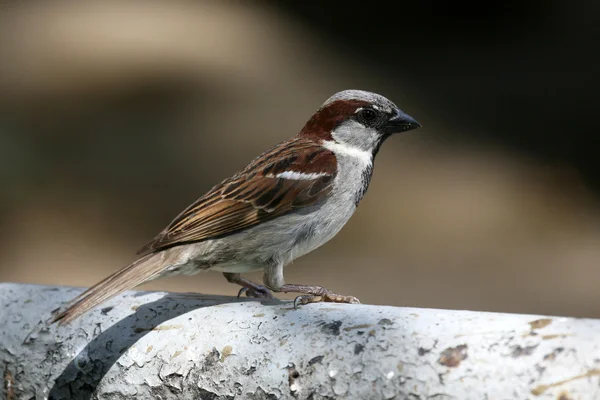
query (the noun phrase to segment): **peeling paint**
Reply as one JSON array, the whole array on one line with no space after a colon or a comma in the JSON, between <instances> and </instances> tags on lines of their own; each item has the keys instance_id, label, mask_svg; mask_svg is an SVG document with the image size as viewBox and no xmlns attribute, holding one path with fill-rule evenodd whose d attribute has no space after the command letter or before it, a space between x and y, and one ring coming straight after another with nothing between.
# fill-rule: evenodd
<instances>
[{"instance_id":1,"label":"peeling paint","mask_svg":"<svg viewBox=\"0 0 600 400\"><path fill-rule=\"evenodd\" d=\"M495 335L499 335L503 334L503 331L484 331L482 332L471 332L458 334L454 336L454 338L458 338L476 336ZM528 336L531 332L527 332L524 336Z\"/></svg>"},{"instance_id":2,"label":"peeling paint","mask_svg":"<svg viewBox=\"0 0 600 400\"><path fill-rule=\"evenodd\" d=\"M308 361L308 365L311 366L317 363L319 363L323 360L324 356L322 355L314 357Z\"/></svg>"},{"instance_id":3,"label":"peeling paint","mask_svg":"<svg viewBox=\"0 0 600 400\"><path fill-rule=\"evenodd\" d=\"M531 331L541 329L546 327L552 323L552 319L550 318L541 318L543 319L539 319L529 322L530 327Z\"/></svg>"},{"instance_id":4,"label":"peeling paint","mask_svg":"<svg viewBox=\"0 0 600 400\"><path fill-rule=\"evenodd\" d=\"M461 362L467 358L467 350L468 348L466 344L463 344L458 346L445 349L441 354L439 360L438 358L438 363L445 366L453 368L459 366Z\"/></svg>"},{"instance_id":5,"label":"peeling paint","mask_svg":"<svg viewBox=\"0 0 600 400\"><path fill-rule=\"evenodd\" d=\"M3 379L4 381L4 389L5 399L8 400L15 400L16 398L15 387L15 381L13 376L9 369L8 364L5 368Z\"/></svg>"},{"instance_id":6,"label":"peeling paint","mask_svg":"<svg viewBox=\"0 0 600 400\"><path fill-rule=\"evenodd\" d=\"M347 392L348 394L350 383L342 379L336 379L333 385L333 391L336 396L344 396Z\"/></svg>"},{"instance_id":7,"label":"peeling paint","mask_svg":"<svg viewBox=\"0 0 600 400\"><path fill-rule=\"evenodd\" d=\"M225 359L231 355L233 350L232 346L228 345L222 349L221 354L220 362L224 362Z\"/></svg>"},{"instance_id":8,"label":"peeling paint","mask_svg":"<svg viewBox=\"0 0 600 400\"><path fill-rule=\"evenodd\" d=\"M115 307L110 306L109 307L105 307L101 309L101 313L102 315L106 315Z\"/></svg>"},{"instance_id":9,"label":"peeling paint","mask_svg":"<svg viewBox=\"0 0 600 400\"><path fill-rule=\"evenodd\" d=\"M296 380L300 377L300 374L296 369L294 364L291 364L288 368L288 382L289 388L291 392L296 392L300 389L299 385Z\"/></svg>"},{"instance_id":10,"label":"peeling paint","mask_svg":"<svg viewBox=\"0 0 600 400\"><path fill-rule=\"evenodd\" d=\"M364 349L365 348L362 344L356 343L354 349L354 354L357 355L361 353Z\"/></svg>"},{"instance_id":11,"label":"peeling paint","mask_svg":"<svg viewBox=\"0 0 600 400\"><path fill-rule=\"evenodd\" d=\"M135 333L139 333L149 331L165 331L175 329L180 329L184 326L180 325L159 325L159 326L148 328L137 327L133 329Z\"/></svg>"},{"instance_id":12,"label":"peeling paint","mask_svg":"<svg viewBox=\"0 0 600 400\"><path fill-rule=\"evenodd\" d=\"M569 396L569 393L564 391L560 393L557 399L558 400L573 400L573 398Z\"/></svg>"},{"instance_id":13,"label":"peeling paint","mask_svg":"<svg viewBox=\"0 0 600 400\"><path fill-rule=\"evenodd\" d=\"M173 359L182 354L182 351L181 350L177 350L170 358L171 359Z\"/></svg>"},{"instance_id":14,"label":"peeling paint","mask_svg":"<svg viewBox=\"0 0 600 400\"><path fill-rule=\"evenodd\" d=\"M315 304L288 313L289 303L264 304L256 301L240 301L224 296L204 296L186 297L161 293L129 292L107 303L106 316L101 310L85 315L73 324L59 327L44 322L52 310L80 293L80 289L45 290L39 286L0 284L0 310L18 323L0 324L0 366L9 365L16 398L30 399L40 395L52 400L73 397L120 400L130 398L200 398L209 400L252 399L332 400L338 398L440 399L531 398L533 387L550 400L574 400L597 389L599 378L588 366L600 367L600 344L595 333L600 332L600 321L595 320L446 310L434 310L362 305L331 305ZM561 386L566 371L591 371L586 378L578 376ZM6 376L0 397L6 398ZM553 320L549 326L531 321ZM522 338L521 333L530 326L534 329ZM134 314L130 309L132 304L141 304ZM0 367L0 376L5 376L6 370ZM34 300L23 308L26 299Z\"/></svg>"},{"instance_id":15,"label":"peeling paint","mask_svg":"<svg viewBox=\"0 0 600 400\"><path fill-rule=\"evenodd\" d=\"M562 347L558 347L551 352L545 355L543 359L546 361L554 361L556 357L556 356L564 351L564 348Z\"/></svg>"},{"instance_id":16,"label":"peeling paint","mask_svg":"<svg viewBox=\"0 0 600 400\"><path fill-rule=\"evenodd\" d=\"M527 346L523 347L519 345L516 345L512 347L511 355L514 359L515 358L532 355L534 351L538 346L539 345L535 345Z\"/></svg>"},{"instance_id":17,"label":"peeling paint","mask_svg":"<svg viewBox=\"0 0 600 400\"><path fill-rule=\"evenodd\" d=\"M333 335L338 336L340 333L340 328L342 324L342 321L336 320L331 322L323 324L322 329L323 332Z\"/></svg>"},{"instance_id":18,"label":"peeling paint","mask_svg":"<svg viewBox=\"0 0 600 400\"><path fill-rule=\"evenodd\" d=\"M432 349L426 349L422 347L419 347L417 352L419 356L423 356L427 354L428 353L430 353Z\"/></svg>"},{"instance_id":19,"label":"peeling paint","mask_svg":"<svg viewBox=\"0 0 600 400\"><path fill-rule=\"evenodd\" d=\"M584 374L578 375L574 377L562 380L554 383L548 384L540 385L530 391L532 394L538 396L545 392L549 389L560 386L564 384L572 382L580 379L587 378L600 375L600 369L593 369Z\"/></svg>"},{"instance_id":20,"label":"peeling paint","mask_svg":"<svg viewBox=\"0 0 600 400\"><path fill-rule=\"evenodd\" d=\"M573 334L568 334L564 333L562 334L553 334L541 335L542 340L550 340L554 339L563 338L570 336L573 336Z\"/></svg>"},{"instance_id":21,"label":"peeling paint","mask_svg":"<svg viewBox=\"0 0 600 400\"><path fill-rule=\"evenodd\" d=\"M356 325L344 328L343 330L347 332L351 331L352 330L363 329L368 328L372 326L371 324L358 324L360 325Z\"/></svg>"}]
</instances>

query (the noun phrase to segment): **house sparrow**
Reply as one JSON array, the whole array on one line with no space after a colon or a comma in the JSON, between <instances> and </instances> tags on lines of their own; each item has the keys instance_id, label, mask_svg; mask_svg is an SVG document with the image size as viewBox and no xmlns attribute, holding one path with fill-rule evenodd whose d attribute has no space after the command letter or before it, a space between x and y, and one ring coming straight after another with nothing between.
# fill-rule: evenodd
<instances>
[{"instance_id":1,"label":"house sparrow","mask_svg":"<svg viewBox=\"0 0 600 400\"><path fill-rule=\"evenodd\" d=\"M140 259L107 277L74 299L66 310L54 317L53 322L67 323L113 296L156 278L176 274L193 274L206 270L221 271L228 281L243 286L240 291L251 297L272 298L271 291L300 293L293 305L322 301L349 303L360 303L356 297L335 294L320 286L289 284L284 283L283 267L297 258L314 250L334 237L354 213L371 180L374 158L383 142L392 134L419 128L420 124L383 96L366 91L346 90L331 96L309 120L298 135L261 154L242 170L214 187L181 213L157 236L139 251ZM260 269L264 271L263 286L244 278L239 274Z\"/></svg>"}]
</instances>

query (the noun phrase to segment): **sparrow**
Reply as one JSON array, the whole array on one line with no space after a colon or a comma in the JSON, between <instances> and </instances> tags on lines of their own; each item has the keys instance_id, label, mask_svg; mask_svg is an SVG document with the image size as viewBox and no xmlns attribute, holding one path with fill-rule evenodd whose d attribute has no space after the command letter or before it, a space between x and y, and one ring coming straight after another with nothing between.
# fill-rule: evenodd
<instances>
[{"instance_id":1,"label":"sparrow","mask_svg":"<svg viewBox=\"0 0 600 400\"><path fill-rule=\"evenodd\" d=\"M284 283L283 268L297 258L316 249L334 237L349 220L366 192L372 177L374 159L384 141L393 134L419 128L420 124L383 96L363 90L346 90L337 93L325 101L296 136L279 144L258 156L239 172L215 186L182 212L161 232L138 252L139 258L131 264L117 271L72 300L64 311L55 316L51 322L67 323L112 297L156 278L178 274L192 275L205 270L222 272L228 282L242 286L239 295L245 292L248 297L273 298L271 291L301 294L295 299L294 306L320 301L347 303L360 303L356 297L336 294L321 286ZM245 272L263 269L263 286L241 276Z\"/></svg>"}]
</instances>

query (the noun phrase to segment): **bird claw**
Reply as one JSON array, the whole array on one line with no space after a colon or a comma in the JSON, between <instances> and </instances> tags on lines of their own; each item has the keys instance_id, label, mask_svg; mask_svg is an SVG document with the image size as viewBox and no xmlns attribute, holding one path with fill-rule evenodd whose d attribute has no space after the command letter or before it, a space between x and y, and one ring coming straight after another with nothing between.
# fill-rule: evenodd
<instances>
[{"instance_id":1,"label":"bird claw","mask_svg":"<svg viewBox=\"0 0 600 400\"><path fill-rule=\"evenodd\" d=\"M294 309L298 309L298 305L300 304L305 305L310 303L317 302L321 301L320 296L308 295L300 295L295 298L293 303L294 307ZM314 299L318 298L318 300Z\"/></svg>"},{"instance_id":2,"label":"bird claw","mask_svg":"<svg viewBox=\"0 0 600 400\"><path fill-rule=\"evenodd\" d=\"M273 299L274 298L270 290L263 286L259 286L251 288L246 287L242 287L239 291L237 296L238 300L242 295L242 294L246 294L246 297L253 298Z\"/></svg>"}]
</instances>

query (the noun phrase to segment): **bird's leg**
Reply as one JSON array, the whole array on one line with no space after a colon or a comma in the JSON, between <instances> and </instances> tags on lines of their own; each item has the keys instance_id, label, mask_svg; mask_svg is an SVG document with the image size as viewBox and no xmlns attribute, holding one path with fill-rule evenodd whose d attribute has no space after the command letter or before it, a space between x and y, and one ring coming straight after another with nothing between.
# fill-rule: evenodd
<instances>
[{"instance_id":1,"label":"bird's leg","mask_svg":"<svg viewBox=\"0 0 600 400\"><path fill-rule=\"evenodd\" d=\"M223 274L227 281L242 286L237 296L239 298L245 292L247 297L261 298L265 298L272 299L273 295L271 294L270 290L263 286L252 281L242 277L239 273L230 273L224 272Z\"/></svg>"},{"instance_id":2,"label":"bird's leg","mask_svg":"<svg viewBox=\"0 0 600 400\"><path fill-rule=\"evenodd\" d=\"M332 302L357 304L361 303L356 297L336 294L321 286L289 284L285 284L283 277L283 265L267 266L264 271L264 282L267 287L276 292L282 292L286 293L291 292L304 294L295 298L294 303L295 309L298 304L305 304L317 302Z\"/></svg>"}]
</instances>

